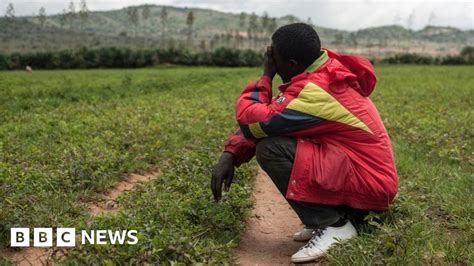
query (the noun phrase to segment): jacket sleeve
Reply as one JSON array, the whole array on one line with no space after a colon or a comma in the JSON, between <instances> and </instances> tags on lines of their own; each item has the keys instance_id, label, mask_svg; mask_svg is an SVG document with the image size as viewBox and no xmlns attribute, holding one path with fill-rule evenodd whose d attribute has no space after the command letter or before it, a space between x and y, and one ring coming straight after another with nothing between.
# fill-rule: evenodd
<instances>
[{"instance_id":1,"label":"jacket sleeve","mask_svg":"<svg viewBox=\"0 0 474 266\"><path fill-rule=\"evenodd\" d=\"M271 136L291 135L291 133L300 130L316 125L325 121L325 120L302 111L297 108L292 108L288 105L295 99L296 95L290 87L285 92L281 94L272 101L271 79L265 75L259 79L248 84L241 94L237 101L236 110L236 119L244 136L249 139L260 138Z\"/></svg>"},{"instance_id":2,"label":"jacket sleeve","mask_svg":"<svg viewBox=\"0 0 474 266\"><path fill-rule=\"evenodd\" d=\"M234 165L238 167L238 166L251 160L255 154L256 149L256 145L259 139L248 139L243 135L241 130L237 129L224 143L224 151L231 153L235 156Z\"/></svg>"}]
</instances>

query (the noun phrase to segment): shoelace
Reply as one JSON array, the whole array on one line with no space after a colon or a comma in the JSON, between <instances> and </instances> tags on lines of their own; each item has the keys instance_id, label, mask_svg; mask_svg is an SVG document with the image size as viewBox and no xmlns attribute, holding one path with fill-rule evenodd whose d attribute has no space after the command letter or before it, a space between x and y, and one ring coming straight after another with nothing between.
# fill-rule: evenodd
<instances>
[{"instance_id":1,"label":"shoelace","mask_svg":"<svg viewBox=\"0 0 474 266\"><path fill-rule=\"evenodd\" d=\"M318 238L320 238L326 229L327 228L322 228L324 229L316 229L312 232L313 236L312 237L304 246L300 248L300 250L306 248L311 248L315 246L317 246L316 245Z\"/></svg>"}]
</instances>

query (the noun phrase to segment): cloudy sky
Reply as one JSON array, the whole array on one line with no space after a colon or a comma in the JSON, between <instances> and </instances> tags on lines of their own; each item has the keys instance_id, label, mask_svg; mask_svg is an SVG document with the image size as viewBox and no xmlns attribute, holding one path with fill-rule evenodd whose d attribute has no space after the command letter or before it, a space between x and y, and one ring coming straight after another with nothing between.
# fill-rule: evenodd
<instances>
[{"instance_id":1,"label":"cloudy sky","mask_svg":"<svg viewBox=\"0 0 474 266\"><path fill-rule=\"evenodd\" d=\"M327 27L350 30L355 30L367 27L393 24L397 24L415 29L419 29L429 24L434 25L452 26L464 29L474 29L474 1L458 0L447 1L425 0L330 0L323 1L319 0L240 0L236 1L218 0L86 0L90 10L104 10L117 9L131 5L150 4L210 8L221 11L238 13L243 11L261 14L266 11L272 16L283 16L287 14L292 14L305 21L309 16L314 24ZM30 15L37 12L40 7L44 6L48 14L58 13L69 5L69 0L0 0L0 14L4 14L8 3L13 3L17 15ZM72 0L77 4L81 0Z\"/></svg>"}]
</instances>

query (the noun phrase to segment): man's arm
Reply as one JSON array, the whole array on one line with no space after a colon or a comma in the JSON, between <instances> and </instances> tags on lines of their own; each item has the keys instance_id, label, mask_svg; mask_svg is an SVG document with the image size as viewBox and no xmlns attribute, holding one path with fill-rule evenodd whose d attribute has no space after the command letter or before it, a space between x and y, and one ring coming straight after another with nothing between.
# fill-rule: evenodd
<instances>
[{"instance_id":1,"label":"man's arm","mask_svg":"<svg viewBox=\"0 0 474 266\"><path fill-rule=\"evenodd\" d=\"M238 128L233 135L229 137L225 143L224 151L213 171L211 183L211 187L215 200L218 201L221 197L223 183L225 183L225 188L227 192L230 188L234 174L234 167L238 167L243 163L250 161L255 154L256 145L259 139L250 139L245 137L242 131ZM272 94L271 91L271 82L276 73L276 69L273 62L272 52L270 47L268 47L264 57L264 73L262 82L266 82L267 88L270 91L263 95L250 95L250 97L264 97L260 99L270 103ZM254 87L258 89L258 85Z\"/></svg>"},{"instance_id":2,"label":"man's arm","mask_svg":"<svg viewBox=\"0 0 474 266\"><path fill-rule=\"evenodd\" d=\"M233 155L233 165L237 167L244 163L245 163L251 160L255 154L256 145L259 140L257 139L249 139L245 137L240 129L238 129L224 142L224 151Z\"/></svg>"},{"instance_id":3,"label":"man's arm","mask_svg":"<svg viewBox=\"0 0 474 266\"><path fill-rule=\"evenodd\" d=\"M252 139L273 136L301 136L301 134L294 134L294 132L304 129L311 128L311 134L317 133L319 127L313 127L322 123L327 119L312 114L307 110L312 110L319 109L324 102L324 99L318 99L317 95L303 93L304 96L298 95L299 89L295 87L290 87L281 95L274 100L270 102L271 88L267 78L264 76L259 80L248 84L237 101L236 114L236 118L241 130L246 138Z\"/></svg>"},{"instance_id":4,"label":"man's arm","mask_svg":"<svg viewBox=\"0 0 474 266\"><path fill-rule=\"evenodd\" d=\"M214 195L214 198L217 202L221 197L222 185L225 184L225 191L229 190L233 179L235 168L251 160L255 154L256 145L259 140L257 139L248 139L244 137L240 129L238 129L225 141L224 150L217 164L214 168L212 175L211 188Z\"/></svg>"},{"instance_id":5,"label":"man's arm","mask_svg":"<svg viewBox=\"0 0 474 266\"><path fill-rule=\"evenodd\" d=\"M272 48L267 46L267 50L264 56L264 75L258 80L254 81L247 85L241 94L237 102L236 109L236 119L244 136L249 139L260 138L270 136L291 135L292 132L313 126L324 121L322 118L301 111L301 108L294 107L302 104L291 104L294 106L288 106L298 94L296 88L289 87L282 95L272 101L272 80L276 73L276 68L273 59Z\"/></svg>"}]
</instances>

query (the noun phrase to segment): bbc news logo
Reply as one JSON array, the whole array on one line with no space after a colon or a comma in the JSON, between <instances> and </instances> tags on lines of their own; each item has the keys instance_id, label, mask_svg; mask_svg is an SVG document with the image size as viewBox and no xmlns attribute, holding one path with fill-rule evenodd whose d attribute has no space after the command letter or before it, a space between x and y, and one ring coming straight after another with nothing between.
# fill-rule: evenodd
<instances>
[{"instance_id":1,"label":"bbc news logo","mask_svg":"<svg viewBox=\"0 0 474 266\"><path fill-rule=\"evenodd\" d=\"M53 234L53 228L33 228L32 238L34 247L52 247L54 243L58 247L75 247L78 240L83 245L89 244L94 245L118 244L122 245L126 244L130 245L134 245L138 243L137 230L80 230L80 239L76 234L76 228L56 228L56 234ZM30 247L31 241L30 228L11 228L10 231L11 247Z\"/></svg>"}]
</instances>

